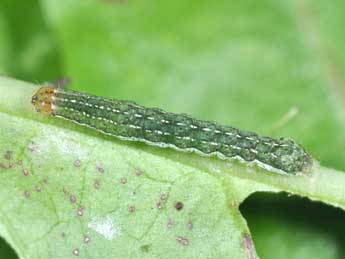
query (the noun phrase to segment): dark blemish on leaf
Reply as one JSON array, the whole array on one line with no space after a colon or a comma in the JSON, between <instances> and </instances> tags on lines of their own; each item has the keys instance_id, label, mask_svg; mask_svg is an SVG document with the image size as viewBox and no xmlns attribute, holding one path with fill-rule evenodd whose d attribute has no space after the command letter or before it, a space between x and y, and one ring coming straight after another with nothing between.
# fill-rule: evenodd
<instances>
[{"instance_id":1,"label":"dark blemish on leaf","mask_svg":"<svg viewBox=\"0 0 345 259\"><path fill-rule=\"evenodd\" d=\"M74 166L78 168L81 166L81 160L78 159L74 161Z\"/></svg>"},{"instance_id":2,"label":"dark blemish on leaf","mask_svg":"<svg viewBox=\"0 0 345 259\"><path fill-rule=\"evenodd\" d=\"M72 254L75 256L79 256L80 254L80 250L77 248L73 250Z\"/></svg>"},{"instance_id":3,"label":"dark blemish on leaf","mask_svg":"<svg viewBox=\"0 0 345 259\"><path fill-rule=\"evenodd\" d=\"M7 150L5 153L4 158L9 161L12 159L12 151ZM12 168L13 167L13 163L11 162L8 163L8 168Z\"/></svg>"},{"instance_id":4,"label":"dark blemish on leaf","mask_svg":"<svg viewBox=\"0 0 345 259\"><path fill-rule=\"evenodd\" d=\"M176 237L176 241L182 245L184 246L188 246L189 244L189 240L185 237L181 236L177 236L179 237Z\"/></svg>"},{"instance_id":5,"label":"dark blemish on leaf","mask_svg":"<svg viewBox=\"0 0 345 259\"><path fill-rule=\"evenodd\" d=\"M27 169L23 169L23 171L22 171L24 176L28 176L29 175L29 171Z\"/></svg>"},{"instance_id":6,"label":"dark blemish on leaf","mask_svg":"<svg viewBox=\"0 0 345 259\"><path fill-rule=\"evenodd\" d=\"M173 227L174 223L174 221L173 220L169 218L166 226L167 226L168 229L171 229Z\"/></svg>"},{"instance_id":7,"label":"dark blemish on leaf","mask_svg":"<svg viewBox=\"0 0 345 259\"><path fill-rule=\"evenodd\" d=\"M137 177L138 176L141 176L142 175L142 171L140 169L136 169L135 173Z\"/></svg>"},{"instance_id":8,"label":"dark blemish on leaf","mask_svg":"<svg viewBox=\"0 0 345 259\"><path fill-rule=\"evenodd\" d=\"M150 245L146 244L148 245L143 245L140 247L141 251L146 253L149 252L150 248Z\"/></svg>"},{"instance_id":9,"label":"dark blemish on leaf","mask_svg":"<svg viewBox=\"0 0 345 259\"><path fill-rule=\"evenodd\" d=\"M167 195L164 193L162 193L160 196L160 200L164 201L165 199L166 201Z\"/></svg>"},{"instance_id":10,"label":"dark blemish on leaf","mask_svg":"<svg viewBox=\"0 0 345 259\"><path fill-rule=\"evenodd\" d=\"M160 211L163 207L163 205L161 201L159 201L156 205L156 206Z\"/></svg>"},{"instance_id":11,"label":"dark blemish on leaf","mask_svg":"<svg viewBox=\"0 0 345 259\"><path fill-rule=\"evenodd\" d=\"M121 178L120 182L123 184L127 184L127 178L123 177L124 178Z\"/></svg>"},{"instance_id":12,"label":"dark blemish on leaf","mask_svg":"<svg viewBox=\"0 0 345 259\"><path fill-rule=\"evenodd\" d=\"M6 160L11 160L12 156L12 151L6 151L4 157Z\"/></svg>"},{"instance_id":13,"label":"dark blemish on leaf","mask_svg":"<svg viewBox=\"0 0 345 259\"><path fill-rule=\"evenodd\" d=\"M27 198L31 197L30 196L30 192L29 191L25 191L24 193L24 197Z\"/></svg>"},{"instance_id":14,"label":"dark blemish on leaf","mask_svg":"<svg viewBox=\"0 0 345 259\"><path fill-rule=\"evenodd\" d=\"M184 205L182 202L176 202L174 206L176 209L176 210L181 211L183 209Z\"/></svg>"},{"instance_id":15,"label":"dark blemish on leaf","mask_svg":"<svg viewBox=\"0 0 345 259\"><path fill-rule=\"evenodd\" d=\"M91 240L90 236L86 235L84 237L84 243L87 244L91 242Z\"/></svg>"},{"instance_id":16,"label":"dark blemish on leaf","mask_svg":"<svg viewBox=\"0 0 345 259\"><path fill-rule=\"evenodd\" d=\"M41 192L41 188L37 185L35 187L35 191L37 192Z\"/></svg>"},{"instance_id":17,"label":"dark blemish on leaf","mask_svg":"<svg viewBox=\"0 0 345 259\"><path fill-rule=\"evenodd\" d=\"M81 206L81 208L80 206L77 212L78 217L79 216L83 216L85 211L85 207Z\"/></svg>"},{"instance_id":18,"label":"dark blemish on leaf","mask_svg":"<svg viewBox=\"0 0 345 259\"><path fill-rule=\"evenodd\" d=\"M188 230L192 230L193 228L193 224L190 220L187 224L187 228Z\"/></svg>"},{"instance_id":19,"label":"dark blemish on leaf","mask_svg":"<svg viewBox=\"0 0 345 259\"><path fill-rule=\"evenodd\" d=\"M101 184L99 180L94 180L94 188L96 189L100 189L101 188Z\"/></svg>"},{"instance_id":20,"label":"dark blemish on leaf","mask_svg":"<svg viewBox=\"0 0 345 259\"><path fill-rule=\"evenodd\" d=\"M104 172L104 168L103 164L99 164L96 166L96 170L100 173L103 174Z\"/></svg>"},{"instance_id":21,"label":"dark blemish on leaf","mask_svg":"<svg viewBox=\"0 0 345 259\"><path fill-rule=\"evenodd\" d=\"M61 235L62 238L65 238L66 235L65 232L62 232Z\"/></svg>"},{"instance_id":22,"label":"dark blemish on leaf","mask_svg":"<svg viewBox=\"0 0 345 259\"><path fill-rule=\"evenodd\" d=\"M244 233L242 237L243 239L243 245L246 252L248 258L251 259L256 259L258 258L253 241L251 237L248 233Z\"/></svg>"},{"instance_id":23,"label":"dark blemish on leaf","mask_svg":"<svg viewBox=\"0 0 345 259\"><path fill-rule=\"evenodd\" d=\"M18 160L17 163L18 166L21 166L23 164L22 160Z\"/></svg>"},{"instance_id":24,"label":"dark blemish on leaf","mask_svg":"<svg viewBox=\"0 0 345 259\"><path fill-rule=\"evenodd\" d=\"M76 203L77 200L75 195L71 195L70 198L70 202L72 203Z\"/></svg>"},{"instance_id":25,"label":"dark blemish on leaf","mask_svg":"<svg viewBox=\"0 0 345 259\"><path fill-rule=\"evenodd\" d=\"M130 205L132 206L128 206L128 211L131 213L135 212L136 208L134 205Z\"/></svg>"},{"instance_id":26,"label":"dark blemish on leaf","mask_svg":"<svg viewBox=\"0 0 345 259\"><path fill-rule=\"evenodd\" d=\"M44 184L48 185L48 179L46 178L43 180Z\"/></svg>"}]
</instances>

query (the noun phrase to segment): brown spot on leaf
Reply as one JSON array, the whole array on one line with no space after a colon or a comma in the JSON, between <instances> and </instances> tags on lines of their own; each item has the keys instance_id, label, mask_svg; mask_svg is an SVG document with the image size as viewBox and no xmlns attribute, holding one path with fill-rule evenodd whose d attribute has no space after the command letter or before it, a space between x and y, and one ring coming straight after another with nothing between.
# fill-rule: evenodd
<instances>
[{"instance_id":1,"label":"brown spot on leaf","mask_svg":"<svg viewBox=\"0 0 345 259\"><path fill-rule=\"evenodd\" d=\"M128 180L127 182L127 178L123 177L120 179L120 182L123 184L127 184Z\"/></svg>"},{"instance_id":2,"label":"brown spot on leaf","mask_svg":"<svg viewBox=\"0 0 345 259\"><path fill-rule=\"evenodd\" d=\"M70 198L70 202L72 203L76 203L77 199L75 195L71 195Z\"/></svg>"},{"instance_id":3,"label":"brown spot on leaf","mask_svg":"<svg viewBox=\"0 0 345 259\"><path fill-rule=\"evenodd\" d=\"M130 205L132 206L128 206L128 211L131 213L135 212L136 208L134 205Z\"/></svg>"},{"instance_id":4,"label":"brown spot on leaf","mask_svg":"<svg viewBox=\"0 0 345 259\"><path fill-rule=\"evenodd\" d=\"M29 191L25 191L24 193L24 197L27 198L29 198L31 194L30 193Z\"/></svg>"},{"instance_id":5,"label":"brown spot on leaf","mask_svg":"<svg viewBox=\"0 0 345 259\"><path fill-rule=\"evenodd\" d=\"M24 176L28 176L29 174L29 173L28 169L23 169L23 171L22 171Z\"/></svg>"},{"instance_id":6,"label":"brown spot on leaf","mask_svg":"<svg viewBox=\"0 0 345 259\"><path fill-rule=\"evenodd\" d=\"M181 210L183 209L184 205L182 202L176 202L175 205L176 210L180 211Z\"/></svg>"},{"instance_id":7,"label":"brown spot on leaf","mask_svg":"<svg viewBox=\"0 0 345 259\"><path fill-rule=\"evenodd\" d=\"M166 201L167 195L164 193L162 193L160 196L160 200L164 201L165 199Z\"/></svg>"},{"instance_id":8,"label":"brown spot on leaf","mask_svg":"<svg viewBox=\"0 0 345 259\"><path fill-rule=\"evenodd\" d=\"M86 235L84 236L84 240L83 240L85 244L87 244L91 242L91 240L90 236Z\"/></svg>"},{"instance_id":9,"label":"brown spot on leaf","mask_svg":"<svg viewBox=\"0 0 345 259\"><path fill-rule=\"evenodd\" d=\"M72 254L75 256L79 256L80 254L80 250L77 248L73 250Z\"/></svg>"},{"instance_id":10,"label":"brown spot on leaf","mask_svg":"<svg viewBox=\"0 0 345 259\"><path fill-rule=\"evenodd\" d=\"M184 246L188 246L189 244L189 240L185 237L181 236L177 236L179 237L176 237L176 241L182 245Z\"/></svg>"},{"instance_id":11,"label":"brown spot on leaf","mask_svg":"<svg viewBox=\"0 0 345 259\"><path fill-rule=\"evenodd\" d=\"M163 205L161 201L159 201L156 205L156 206L160 211L163 207Z\"/></svg>"},{"instance_id":12,"label":"brown spot on leaf","mask_svg":"<svg viewBox=\"0 0 345 259\"><path fill-rule=\"evenodd\" d=\"M74 166L78 168L81 166L81 160L78 159L74 161Z\"/></svg>"},{"instance_id":13,"label":"brown spot on leaf","mask_svg":"<svg viewBox=\"0 0 345 259\"><path fill-rule=\"evenodd\" d=\"M6 160L11 160L12 156L12 151L6 151L4 157Z\"/></svg>"},{"instance_id":14,"label":"brown spot on leaf","mask_svg":"<svg viewBox=\"0 0 345 259\"><path fill-rule=\"evenodd\" d=\"M136 169L135 172L136 176L141 176L142 175L142 171L140 169Z\"/></svg>"},{"instance_id":15,"label":"brown spot on leaf","mask_svg":"<svg viewBox=\"0 0 345 259\"><path fill-rule=\"evenodd\" d=\"M103 174L105 170L104 169L104 165L100 163L101 164L97 164L96 169L99 173Z\"/></svg>"},{"instance_id":16,"label":"brown spot on leaf","mask_svg":"<svg viewBox=\"0 0 345 259\"><path fill-rule=\"evenodd\" d=\"M173 227L174 223L174 221L173 220L169 218L166 226L167 226L168 229L171 229Z\"/></svg>"},{"instance_id":17,"label":"brown spot on leaf","mask_svg":"<svg viewBox=\"0 0 345 259\"><path fill-rule=\"evenodd\" d=\"M77 212L78 217L79 216L83 216L85 211L85 207L81 206L80 206Z\"/></svg>"},{"instance_id":18,"label":"brown spot on leaf","mask_svg":"<svg viewBox=\"0 0 345 259\"><path fill-rule=\"evenodd\" d=\"M94 182L94 188L96 189L100 189L101 188L101 184L99 180L96 179Z\"/></svg>"},{"instance_id":19,"label":"brown spot on leaf","mask_svg":"<svg viewBox=\"0 0 345 259\"><path fill-rule=\"evenodd\" d=\"M258 258L253 241L251 237L248 233L244 233L242 237L243 241L243 245L247 255L248 259L256 259Z\"/></svg>"}]
</instances>

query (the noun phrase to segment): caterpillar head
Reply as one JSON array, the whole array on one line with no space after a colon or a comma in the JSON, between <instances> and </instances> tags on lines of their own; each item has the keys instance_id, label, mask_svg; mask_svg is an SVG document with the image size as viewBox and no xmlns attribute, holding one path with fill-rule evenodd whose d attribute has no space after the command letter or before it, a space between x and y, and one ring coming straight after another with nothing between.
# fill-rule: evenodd
<instances>
[{"instance_id":1,"label":"caterpillar head","mask_svg":"<svg viewBox=\"0 0 345 259\"><path fill-rule=\"evenodd\" d=\"M31 103L33 104L37 112L40 112L44 114L52 114L54 109L53 99L55 94L56 94L56 88L51 86L44 86L39 89L32 97Z\"/></svg>"}]
</instances>

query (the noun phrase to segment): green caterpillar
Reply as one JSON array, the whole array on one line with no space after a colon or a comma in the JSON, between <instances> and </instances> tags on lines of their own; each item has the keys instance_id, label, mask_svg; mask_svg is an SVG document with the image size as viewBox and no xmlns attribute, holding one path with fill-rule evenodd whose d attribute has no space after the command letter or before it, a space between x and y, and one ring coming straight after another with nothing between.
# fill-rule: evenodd
<instances>
[{"instance_id":1,"label":"green caterpillar","mask_svg":"<svg viewBox=\"0 0 345 259\"><path fill-rule=\"evenodd\" d=\"M215 155L223 159L240 158L245 161L256 161L259 165L272 167L288 174L305 173L310 172L313 165L313 159L302 147L292 140L284 138L277 139L259 136L255 133L241 130L228 126L220 125L214 122L199 120L187 115L170 113L156 108L147 108L130 101L126 101L104 98L73 91L68 91L50 86L46 86L39 89L32 98L32 102L38 112L42 112L53 116L60 117L97 130L105 134L129 141L139 141L161 147L170 147L182 151L190 151L209 156Z\"/></svg>"}]
</instances>

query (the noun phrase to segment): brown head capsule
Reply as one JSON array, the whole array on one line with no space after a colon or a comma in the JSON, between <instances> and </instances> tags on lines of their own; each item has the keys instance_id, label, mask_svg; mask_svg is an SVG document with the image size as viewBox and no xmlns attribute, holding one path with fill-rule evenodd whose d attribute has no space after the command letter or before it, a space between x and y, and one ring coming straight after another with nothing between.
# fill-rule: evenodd
<instances>
[{"instance_id":1,"label":"brown head capsule","mask_svg":"<svg viewBox=\"0 0 345 259\"><path fill-rule=\"evenodd\" d=\"M53 110L53 98L56 92L56 88L51 86L44 86L46 87L41 87L33 96L31 101L32 103L35 107L36 111L46 114L52 114Z\"/></svg>"}]
</instances>

